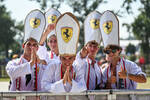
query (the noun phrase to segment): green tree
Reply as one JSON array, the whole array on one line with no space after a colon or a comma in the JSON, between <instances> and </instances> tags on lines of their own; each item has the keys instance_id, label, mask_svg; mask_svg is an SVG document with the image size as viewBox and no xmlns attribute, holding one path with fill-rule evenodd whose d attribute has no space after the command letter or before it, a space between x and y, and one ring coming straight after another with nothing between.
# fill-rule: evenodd
<instances>
[{"instance_id":1,"label":"green tree","mask_svg":"<svg viewBox=\"0 0 150 100\"><path fill-rule=\"evenodd\" d=\"M20 37L19 39L23 39L21 37L24 37L22 36L21 35L23 28L23 24L20 22L19 24L18 22L16 26L15 24L15 20L12 20L9 12L7 12L6 7L4 5L0 4L0 28L1 32L0 30L0 47L1 47L0 51L5 51L6 57L9 58L8 51L10 49L16 52L19 52L20 50L20 45L15 37L16 37L17 33L19 37L20 34ZM0 2L2 2L5 0L0 0Z\"/></svg>"},{"instance_id":2,"label":"green tree","mask_svg":"<svg viewBox=\"0 0 150 100\"><path fill-rule=\"evenodd\" d=\"M125 49L127 55L128 53L132 55L133 53L134 55L136 51L136 47L134 45L130 44L126 47L126 51Z\"/></svg>"},{"instance_id":3,"label":"green tree","mask_svg":"<svg viewBox=\"0 0 150 100\"><path fill-rule=\"evenodd\" d=\"M140 13L134 21L130 26L134 35L137 39L142 40L142 42L140 46L141 46L141 50L144 55L146 59L146 63L149 63L150 49L150 0L140 0L141 5L139 9ZM123 4L123 5L126 9L129 14L133 13L132 12L132 8L131 7L132 3L136 2L138 0L125 0Z\"/></svg>"},{"instance_id":4,"label":"green tree","mask_svg":"<svg viewBox=\"0 0 150 100\"><path fill-rule=\"evenodd\" d=\"M1 29L0 34L0 45L3 45L4 47L4 49L6 53L6 57L8 57L8 51L10 46L14 41L13 37L17 34L15 32L14 29L14 22L11 18L9 12L7 12L5 6L4 5L0 5L0 21L1 19L0 24L0 31Z\"/></svg>"}]
</instances>

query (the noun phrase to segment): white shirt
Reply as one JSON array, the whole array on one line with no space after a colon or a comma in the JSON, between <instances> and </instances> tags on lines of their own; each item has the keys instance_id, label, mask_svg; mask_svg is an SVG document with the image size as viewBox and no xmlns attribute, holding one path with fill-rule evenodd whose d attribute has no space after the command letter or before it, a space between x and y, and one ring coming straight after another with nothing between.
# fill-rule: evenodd
<instances>
[{"instance_id":1,"label":"white shirt","mask_svg":"<svg viewBox=\"0 0 150 100\"><path fill-rule=\"evenodd\" d=\"M84 73L83 69L79 66L77 66L73 65L73 74L75 74L75 78L72 79L72 87L69 83L63 84L63 79L61 79L61 63L59 62L53 62L52 64L51 62L45 71L41 82L42 88L43 91L47 91L56 93L63 92L81 92L86 90L86 86L84 80L84 76L83 72Z\"/></svg>"},{"instance_id":2,"label":"white shirt","mask_svg":"<svg viewBox=\"0 0 150 100\"><path fill-rule=\"evenodd\" d=\"M79 63L84 69L84 79L86 83L87 86L88 85L88 80L89 80L89 86L88 86L87 87L88 91L89 90L94 90L96 87L96 85L101 84L99 83L103 84L102 81L101 76L102 78L101 74L102 76L101 68L97 63L97 61L94 65L94 66L90 63L92 63L92 60L87 57L83 59L81 57L79 52L76 57L76 63ZM89 72L89 68L90 66L90 70ZM90 88L88 90L88 87ZM88 76L89 73L89 78Z\"/></svg>"},{"instance_id":3,"label":"white shirt","mask_svg":"<svg viewBox=\"0 0 150 100\"><path fill-rule=\"evenodd\" d=\"M39 48L37 52L37 56L38 55L40 59L45 60L47 63L48 64L52 62L51 60L53 59L56 60L60 61L60 57L55 54L54 52L49 51L48 52L46 47L44 44L43 46L39 46Z\"/></svg>"},{"instance_id":4,"label":"white shirt","mask_svg":"<svg viewBox=\"0 0 150 100\"><path fill-rule=\"evenodd\" d=\"M112 89L119 89L119 79L118 72L121 71L121 67L122 67L124 71L124 66L125 64L125 69L126 69L128 74L138 75L139 74L143 74L146 78L145 72L144 74L139 66L137 66L137 64L133 62L126 59L121 59L118 63L116 67L116 74L117 80L117 84L112 84L111 87L112 85ZM136 89L137 85L138 84L134 81L130 80L127 78L123 81L125 86L125 80L126 82L126 89ZM109 68L110 65L106 67L102 70L103 76L103 80L105 84L107 81L107 74L109 78L111 75L110 66ZM123 63L124 61L124 65Z\"/></svg>"},{"instance_id":5,"label":"white shirt","mask_svg":"<svg viewBox=\"0 0 150 100\"><path fill-rule=\"evenodd\" d=\"M31 67L29 62L25 59L22 57L20 57L20 58L12 60L13 61L9 61L6 67L6 70L10 78L12 83L11 84L10 91L16 91L16 78L17 80L20 76L21 78L20 87L20 91L32 91L34 90L35 76L35 65L34 65ZM40 82L44 71L46 67L46 65L38 64L37 65L38 69L39 69L37 77L37 90L40 91L41 89L41 82ZM31 79L26 87L26 76L27 74L31 74Z\"/></svg>"}]
</instances>

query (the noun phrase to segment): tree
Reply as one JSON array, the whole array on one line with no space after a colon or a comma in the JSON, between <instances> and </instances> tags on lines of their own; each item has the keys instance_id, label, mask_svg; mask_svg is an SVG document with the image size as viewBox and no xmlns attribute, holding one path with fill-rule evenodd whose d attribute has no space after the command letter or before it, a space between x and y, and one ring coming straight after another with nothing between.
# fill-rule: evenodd
<instances>
[{"instance_id":1,"label":"tree","mask_svg":"<svg viewBox=\"0 0 150 100\"><path fill-rule=\"evenodd\" d=\"M125 49L127 55L128 53L132 55L133 53L134 55L136 51L136 47L134 45L130 44L126 47L126 51Z\"/></svg>"},{"instance_id":2,"label":"tree","mask_svg":"<svg viewBox=\"0 0 150 100\"><path fill-rule=\"evenodd\" d=\"M141 5L142 4L141 8L139 8L140 13L134 21L130 26L134 35L137 39L142 40L142 43L140 44L142 52L144 55L146 59L146 63L149 63L150 49L150 9L149 11L150 7L150 0L140 0ZM132 12L131 4L137 0L125 0L123 4L123 5L126 9L129 14L133 13Z\"/></svg>"},{"instance_id":3,"label":"tree","mask_svg":"<svg viewBox=\"0 0 150 100\"><path fill-rule=\"evenodd\" d=\"M58 9L60 8L62 3L64 3L69 6L70 6L77 18L81 26L80 25L80 30L79 43L81 44L80 46L81 48L84 44L84 39L83 26L82 22L83 23L87 15L91 12L97 9L101 4L106 3L108 2L105 0L91 0L93 1L89 0L29 0L32 1L37 1L40 5L42 10L44 10L48 7L52 7Z\"/></svg>"},{"instance_id":4,"label":"tree","mask_svg":"<svg viewBox=\"0 0 150 100\"><path fill-rule=\"evenodd\" d=\"M0 5L0 31L1 29L0 34L0 46L2 47L1 50L1 51L5 51L6 56L8 59L8 51L13 43L15 43L14 36L15 36L17 32L15 30L14 20L11 19L10 14L10 13L6 11L6 9L4 5ZM3 0L0 1L1 3Z\"/></svg>"}]
</instances>

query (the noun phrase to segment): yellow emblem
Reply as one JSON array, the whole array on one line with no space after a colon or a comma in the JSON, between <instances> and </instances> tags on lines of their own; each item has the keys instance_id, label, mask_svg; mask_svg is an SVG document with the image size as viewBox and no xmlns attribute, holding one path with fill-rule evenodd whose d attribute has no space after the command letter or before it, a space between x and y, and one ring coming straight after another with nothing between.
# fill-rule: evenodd
<instances>
[{"instance_id":1,"label":"yellow emblem","mask_svg":"<svg viewBox=\"0 0 150 100\"><path fill-rule=\"evenodd\" d=\"M40 24L40 19L36 18L31 18L30 21L30 26L33 28L37 28Z\"/></svg>"},{"instance_id":2,"label":"yellow emblem","mask_svg":"<svg viewBox=\"0 0 150 100\"><path fill-rule=\"evenodd\" d=\"M57 16L55 15L52 15L48 16L48 23L51 24L55 23L57 19Z\"/></svg>"},{"instance_id":3,"label":"yellow emblem","mask_svg":"<svg viewBox=\"0 0 150 100\"><path fill-rule=\"evenodd\" d=\"M106 34L109 34L112 30L113 25L112 21L108 21L103 24L103 29Z\"/></svg>"},{"instance_id":4,"label":"yellow emblem","mask_svg":"<svg viewBox=\"0 0 150 100\"><path fill-rule=\"evenodd\" d=\"M99 20L97 19L92 19L91 21L90 19L90 24L93 29L98 29L99 27Z\"/></svg>"},{"instance_id":5,"label":"yellow emblem","mask_svg":"<svg viewBox=\"0 0 150 100\"><path fill-rule=\"evenodd\" d=\"M63 27L65 28L61 28L61 34L62 38L66 43L70 41L72 37L73 33L73 29L70 27Z\"/></svg>"}]
</instances>

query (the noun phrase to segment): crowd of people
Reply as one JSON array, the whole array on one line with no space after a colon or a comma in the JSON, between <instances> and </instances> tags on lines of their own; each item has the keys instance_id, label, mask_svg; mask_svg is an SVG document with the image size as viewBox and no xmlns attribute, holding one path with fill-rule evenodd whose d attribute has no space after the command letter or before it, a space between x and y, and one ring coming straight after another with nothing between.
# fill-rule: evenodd
<instances>
[{"instance_id":1,"label":"crowd of people","mask_svg":"<svg viewBox=\"0 0 150 100\"><path fill-rule=\"evenodd\" d=\"M77 46L79 38L80 30L80 26L78 21L72 13L68 12L61 14L58 10L51 8L44 14L38 10L34 10L29 13L26 18L24 27L25 31L24 35L25 34L23 46L23 54L18 58L14 58L13 60L9 61L6 67L6 70L11 80L10 91L47 91L56 93L63 92L82 92L88 90L114 89L125 89L129 90L132 89L136 89L137 83L144 83L147 81L146 74L142 72L141 68L135 63L126 59L120 57L122 49L119 43L119 22L117 18L114 13L110 11L106 11L102 14L97 11L91 12L86 18L84 22L84 41L85 39L84 47L77 53ZM106 55L105 59L105 63L99 63L95 58L100 47L101 42L103 42L104 49L103 51ZM50 50L51 51L47 51L46 42Z\"/></svg>"}]
</instances>

